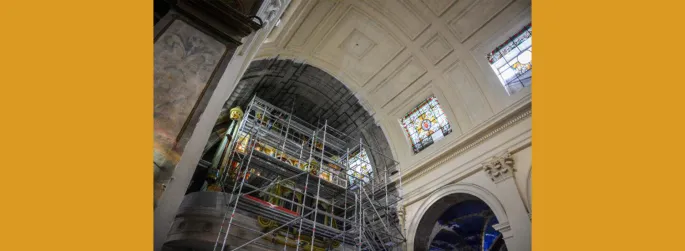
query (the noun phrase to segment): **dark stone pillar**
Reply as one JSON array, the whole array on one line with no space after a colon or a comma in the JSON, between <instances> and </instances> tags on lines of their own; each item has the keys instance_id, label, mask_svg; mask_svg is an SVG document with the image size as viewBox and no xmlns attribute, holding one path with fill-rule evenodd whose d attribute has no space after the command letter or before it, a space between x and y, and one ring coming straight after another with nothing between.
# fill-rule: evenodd
<instances>
[{"instance_id":1,"label":"dark stone pillar","mask_svg":"<svg viewBox=\"0 0 685 251\"><path fill-rule=\"evenodd\" d=\"M155 187L155 201L160 197L169 178L182 153L185 139L192 130L187 130L190 125L197 120L207 99L217 84L226 62L230 59L237 46L231 43L225 43L193 26L190 22L182 18L177 14L171 13L177 17L171 19L164 31L155 42L154 48L154 167L156 172Z\"/></svg>"},{"instance_id":2,"label":"dark stone pillar","mask_svg":"<svg viewBox=\"0 0 685 251\"><path fill-rule=\"evenodd\" d=\"M280 7L283 0L270 0L268 7L261 0L237 1L194 0L167 0L172 2L172 11L155 24L155 39L154 110L155 128L154 137L155 143L153 167L155 171L155 211L154 250L160 251L166 241L177 211L197 166L212 126L216 121L222 106L243 70L259 47L258 45L246 51L241 44L243 40L248 46L262 41L266 31L260 31L261 27L274 17L282 13L282 8L273 8L272 5ZM253 41L255 31L261 41ZM253 14L262 18L250 18ZM241 53L237 53L237 48L242 48ZM249 36L253 39L242 39Z\"/></svg>"},{"instance_id":3,"label":"dark stone pillar","mask_svg":"<svg viewBox=\"0 0 685 251\"><path fill-rule=\"evenodd\" d=\"M172 10L155 25L154 62L154 160L153 167L155 174L154 196L155 208L168 183L188 141L198 121L226 68L242 39L262 26L248 17L256 12L262 1L257 0L247 1L177 0L169 0Z\"/></svg>"}]
</instances>

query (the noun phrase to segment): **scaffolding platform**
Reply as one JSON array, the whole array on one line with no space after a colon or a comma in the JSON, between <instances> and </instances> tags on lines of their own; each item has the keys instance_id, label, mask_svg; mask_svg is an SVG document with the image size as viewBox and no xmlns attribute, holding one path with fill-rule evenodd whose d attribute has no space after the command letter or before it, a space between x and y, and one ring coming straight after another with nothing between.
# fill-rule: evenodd
<instances>
[{"instance_id":1,"label":"scaffolding platform","mask_svg":"<svg viewBox=\"0 0 685 251\"><path fill-rule=\"evenodd\" d=\"M219 149L212 163L203 162L199 165L209 167L216 183L204 190L213 190L221 204L211 219L221 223L217 229L206 232L215 236L212 250L273 250L274 245L281 243L282 250L373 250L378 251L399 250L400 244L405 242L398 220L397 208L401 206L401 172L398 179L390 180L391 175L400 172L397 162L365 144L361 138L353 139L329 126L327 120L321 125L314 126L255 96L246 108L243 118L233 123ZM210 246L205 235L202 240L204 249ZM264 243L269 237L272 243Z\"/></svg>"}]
</instances>

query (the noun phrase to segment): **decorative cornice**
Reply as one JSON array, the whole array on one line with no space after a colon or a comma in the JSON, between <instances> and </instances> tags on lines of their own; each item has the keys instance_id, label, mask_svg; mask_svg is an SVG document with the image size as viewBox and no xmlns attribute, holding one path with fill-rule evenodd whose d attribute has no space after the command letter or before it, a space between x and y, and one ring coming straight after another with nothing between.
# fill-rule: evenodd
<instances>
[{"instance_id":1,"label":"decorative cornice","mask_svg":"<svg viewBox=\"0 0 685 251\"><path fill-rule=\"evenodd\" d=\"M456 145L446 152L442 154L442 156L435 158L433 162L428 162L422 165L417 166L411 169L419 171L410 172L403 177L403 182L410 182L426 174L446 162L481 144L488 139L489 139L508 128L529 117L532 115L531 105L528 103L518 110L507 116L488 128L485 129L461 143ZM427 165L431 165L423 169L422 167Z\"/></svg>"},{"instance_id":2,"label":"decorative cornice","mask_svg":"<svg viewBox=\"0 0 685 251\"><path fill-rule=\"evenodd\" d=\"M270 23L274 21L274 20L277 16L278 11L282 8L284 4L286 4L284 0L271 0L264 11L264 13L258 13L258 16L262 17L263 19L266 23Z\"/></svg>"},{"instance_id":3,"label":"decorative cornice","mask_svg":"<svg viewBox=\"0 0 685 251\"><path fill-rule=\"evenodd\" d=\"M514 165L514 160L509 152L507 152L500 156L495 157L482 164L483 170L486 174L493 182L498 183L508 178L512 178L515 170Z\"/></svg>"},{"instance_id":4,"label":"decorative cornice","mask_svg":"<svg viewBox=\"0 0 685 251\"><path fill-rule=\"evenodd\" d=\"M196 23L212 31L215 35L233 42L235 45L240 45L241 39L262 28L263 22L261 19L258 23L253 20L249 13L244 13L233 6L221 1L201 0L178 0L173 3L173 8L186 17L192 20Z\"/></svg>"}]
</instances>

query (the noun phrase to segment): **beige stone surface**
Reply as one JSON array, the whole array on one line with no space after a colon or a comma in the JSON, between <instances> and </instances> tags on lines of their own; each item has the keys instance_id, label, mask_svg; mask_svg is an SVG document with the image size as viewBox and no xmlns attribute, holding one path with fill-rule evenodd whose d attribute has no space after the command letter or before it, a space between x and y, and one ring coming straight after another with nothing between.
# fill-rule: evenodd
<instances>
[{"instance_id":1,"label":"beige stone surface","mask_svg":"<svg viewBox=\"0 0 685 251\"><path fill-rule=\"evenodd\" d=\"M506 233L508 250L530 250L530 201L529 197L531 161L531 87L526 87L509 96L484 56L520 28L531 22L531 2L527 0L447 0L443 1L375 0L363 1L341 0L313 0L309 1L294 1L298 7L281 22L280 32L265 42L257 54L256 58L291 58L320 68L337 78L350 89L379 124L388 140L394 157L400 162L405 198L405 231L412 239L412 224L421 218L420 210L426 198L453 184L480 187L488 197L484 199L500 207L495 210L506 216L499 227ZM411 145L398 120L431 94L436 96L453 128L453 133L417 154L412 153ZM482 163L510 150L516 164L514 174L494 183L482 169ZM405 250L413 250L411 239Z\"/></svg>"}]
</instances>

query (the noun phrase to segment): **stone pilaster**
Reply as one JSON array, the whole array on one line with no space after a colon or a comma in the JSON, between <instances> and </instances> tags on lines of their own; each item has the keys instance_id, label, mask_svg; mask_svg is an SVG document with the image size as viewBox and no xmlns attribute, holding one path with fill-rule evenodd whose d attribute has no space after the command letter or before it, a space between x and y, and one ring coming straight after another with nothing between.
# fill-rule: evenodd
<instances>
[{"instance_id":1,"label":"stone pilaster","mask_svg":"<svg viewBox=\"0 0 685 251\"><path fill-rule=\"evenodd\" d=\"M512 238L513 236L513 232L511 231L511 227L509 223L507 222L503 222L505 223L501 223L493 225L493 228L497 231L501 233L503 238L505 241Z\"/></svg>"},{"instance_id":2,"label":"stone pilaster","mask_svg":"<svg viewBox=\"0 0 685 251\"><path fill-rule=\"evenodd\" d=\"M514 172L516 171L514 158L508 151L503 154L496 156L482 164L485 173L496 186L498 196L504 207L508 217L509 221L497 224L493 227L501 233L509 250L516 251L530 250L531 246L531 221L518 189L514 176Z\"/></svg>"},{"instance_id":3,"label":"stone pilaster","mask_svg":"<svg viewBox=\"0 0 685 251\"><path fill-rule=\"evenodd\" d=\"M188 133L186 129L194 113L198 112L195 108L205 95L212 78L220 77L219 66L221 61L235 49L236 45L229 45L200 30L188 21L181 18L174 18L154 44L154 156L155 166L159 169L155 181L155 201L160 198L182 153L183 147L178 140Z\"/></svg>"},{"instance_id":4,"label":"stone pilaster","mask_svg":"<svg viewBox=\"0 0 685 251\"><path fill-rule=\"evenodd\" d=\"M264 22L279 16L290 1L286 0L275 0L280 4L275 14L269 15L267 5L273 2L255 1L260 7L256 14L263 22L259 25L250 22L244 13L232 11L230 16L218 16L213 5L224 4L220 1L196 1L178 0L175 7L177 20L161 25L170 25L160 30L155 43L155 131L156 159L164 165L158 172L154 221L154 251L160 251L167 238L180 204L203 152L207 139L225 101L266 36L273 27L273 22ZM245 47L250 48L243 56L232 52ZM253 38L247 44L239 42L252 33ZM204 47L210 47L214 51L200 50ZM221 63L208 63L220 60ZM255 32L255 27L262 27ZM225 46L222 51L219 45ZM234 44L230 49L228 44Z\"/></svg>"}]
</instances>

